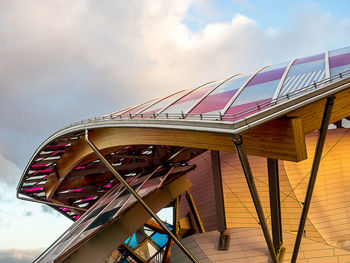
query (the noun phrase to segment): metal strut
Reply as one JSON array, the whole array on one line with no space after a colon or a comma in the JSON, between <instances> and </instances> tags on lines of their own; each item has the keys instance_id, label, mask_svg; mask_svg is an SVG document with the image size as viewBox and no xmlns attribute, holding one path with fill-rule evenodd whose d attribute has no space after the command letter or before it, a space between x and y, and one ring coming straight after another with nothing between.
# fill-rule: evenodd
<instances>
[{"instance_id":1,"label":"metal strut","mask_svg":"<svg viewBox=\"0 0 350 263\"><path fill-rule=\"evenodd\" d=\"M151 209L143 200L138 194L124 179L114 168L108 161L99 151L94 144L90 141L89 142L88 134L88 130L85 130L85 140L90 147L93 151L105 165L113 174L126 188L135 198L145 209L154 219L163 229L188 257L192 262L197 263L199 262L195 259L195 258L185 247L175 236L166 226L161 220Z\"/></svg>"},{"instance_id":2,"label":"metal strut","mask_svg":"<svg viewBox=\"0 0 350 263\"><path fill-rule=\"evenodd\" d=\"M320 162L321 161L322 153L325 141L328 127L333 106L335 97L333 96L328 98L325 107L322 121L318 140L315 151L315 154L310 175L310 177L302 212L298 229L297 237L296 238L293 253L291 262L294 263L296 262L301 241L303 234L308 213L315 184Z\"/></svg>"},{"instance_id":3,"label":"metal strut","mask_svg":"<svg viewBox=\"0 0 350 263\"><path fill-rule=\"evenodd\" d=\"M223 192L223 185L221 169L220 158L220 152L218 151L211 150L211 163L212 169L213 181L215 200L217 220L217 227L220 234L218 250L227 250L229 246L230 235L225 234L227 227L226 221L225 208Z\"/></svg>"},{"instance_id":4,"label":"metal strut","mask_svg":"<svg viewBox=\"0 0 350 263\"><path fill-rule=\"evenodd\" d=\"M280 203L280 195L279 178L278 159L273 159L267 158L268 177L269 185L270 209L271 222L272 234L273 243L278 261L282 260L285 250L283 246L282 231L281 210Z\"/></svg>"},{"instance_id":5,"label":"metal strut","mask_svg":"<svg viewBox=\"0 0 350 263\"><path fill-rule=\"evenodd\" d=\"M246 179L253 201L260 223L271 257L273 263L277 263L278 262L270 234L268 228L263 210L254 180L246 153L243 144L241 135L234 135L233 140L236 149L243 169Z\"/></svg>"}]
</instances>

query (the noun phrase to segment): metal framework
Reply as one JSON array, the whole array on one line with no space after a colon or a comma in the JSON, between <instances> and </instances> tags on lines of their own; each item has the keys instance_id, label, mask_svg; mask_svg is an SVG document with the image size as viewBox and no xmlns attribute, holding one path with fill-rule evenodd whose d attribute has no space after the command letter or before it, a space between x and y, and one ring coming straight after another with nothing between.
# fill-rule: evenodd
<instances>
[{"instance_id":1,"label":"metal framework","mask_svg":"<svg viewBox=\"0 0 350 263\"><path fill-rule=\"evenodd\" d=\"M220 159L220 155L219 151L211 151L211 163L213 179L214 188L215 202L216 206L217 226L219 233L220 231L219 246L219 250L228 250L229 235L224 235L227 228L226 221L225 209L223 191L223 184L222 179Z\"/></svg>"},{"instance_id":2,"label":"metal framework","mask_svg":"<svg viewBox=\"0 0 350 263\"><path fill-rule=\"evenodd\" d=\"M251 170L247 155L244 148L242 138L240 135L234 135L233 138L234 143L245 175L246 179L253 201L260 223L267 245L273 263L277 263L278 262L275 251L265 218L265 217L259 196L254 180Z\"/></svg>"},{"instance_id":3,"label":"metal framework","mask_svg":"<svg viewBox=\"0 0 350 263\"><path fill-rule=\"evenodd\" d=\"M267 160L268 174L269 186L270 208L271 222L273 242L274 247L276 255L280 261L283 256L285 249L283 248L282 227L281 215L280 198L279 175L278 164L278 159L272 159L268 158Z\"/></svg>"},{"instance_id":4,"label":"metal framework","mask_svg":"<svg viewBox=\"0 0 350 263\"><path fill-rule=\"evenodd\" d=\"M334 96L328 98L325 107L320 130L319 138L316 146L314 158L310 175L309 183L307 189L304 202L297 235L295 242L292 258L292 263L296 262L300 246L301 241L303 234L308 213L314 188L321 159L326 136L329 123L335 98Z\"/></svg>"},{"instance_id":5,"label":"metal framework","mask_svg":"<svg viewBox=\"0 0 350 263\"><path fill-rule=\"evenodd\" d=\"M88 134L88 130L86 130L85 135L85 139L88 144L94 152L98 157L115 176L124 186L137 200L162 228L181 249L188 257L192 262L196 263L198 262L194 257L180 241L175 236L165 225L162 221L149 207L143 200L139 195L126 181L114 168L103 155L96 147L90 140L89 142Z\"/></svg>"}]
</instances>

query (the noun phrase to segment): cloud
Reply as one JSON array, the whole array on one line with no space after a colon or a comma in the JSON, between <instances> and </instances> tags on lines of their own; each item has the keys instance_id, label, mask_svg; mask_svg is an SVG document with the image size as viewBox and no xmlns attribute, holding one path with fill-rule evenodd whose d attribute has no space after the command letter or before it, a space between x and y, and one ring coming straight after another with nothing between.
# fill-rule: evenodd
<instances>
[{"instance_id":1,"label":"cloud","mask_svg":"<svg viewBox=\"0 0 350 263\"><path fill-rule=\"evenodd\" d=\"M31 216L34 214L30 211L26 211L22 214L25 216Z\"/></svg>"},{"instance_id":2,"label":"cloud","mask_svg":"<svg viewBox=\"0 0 350 263\"><path fill-rule=\"evenodd\" d=\"M149 0L128 2L107 0L101 3L79 0L43 1L45 0L0 1L0 40L3 44L0 53L0 109L2 113L0 117L0 147L7 150L2 154L22 169L37 146L54 131L71 122L100 115L159 96L163 96L181 89L197 86L211 80L225 78L239 72L255 70L262 66L275 63L345 45L350 42L350 20L339 20L313 3L301 4L292 15L292 24L287 28L280 28L273 25L267 28L262 28L252 19L242 14L232 14L232 20L216 22L204 21L195 33L183 22L189 15L190 10L197 9L190 19L205 19L205 15L219 17L213 1L186 0L174 1ZM237 1L241 4L247 5L250 1Z\"/></svg>"},{"instance_id":3,"label":"cloud","mask_svg":"<svg viewBox=\"0 0 350 263\"><path fill-rule=\"evenodd\" d=\"M56 211L51 208L45 205L42 205L41 207L41 211L45 213L59 215Z\"/></svg>"},{"instance_id":4,"label":"cloud","mask_svg":"<svg viewBox=\"0 0 350 263\"><path fill-rule=\"evenodd\" d=\"M15 189L14 186L18 181L21 175L21 170L11 161L5 158L4 157L1 152L1 148L0 151L0 162L1 172L0 181L2 181L8 184L7 188ZM0 194L0 200L1 198L1 192Z\"/></svg>"},{"instance_id":5,"label":"cloud","mask_svg":"<svg viewBox=\"0 0 350 263\"><path fill-rule=\"evenodd\" d=\"M5 263L28 263L33 262L33 261L36 257L40 255L40 253L45 249L39 248L41 249L0 249L0 262Z\"/></svg>"},{"instance_id":6,"label":"cloud","mask_svg":"<svg viewBox=\"0 0 350 263\"><path fill-rule=\"evenodd\" d=\"M187 0L172 1L168 0L121 1L63 0L24 0L12 1L0 1L0 150L0 184L6 191L0 193L0 207L1 211L0 231L7 239L0 239L0 247L28 247L27 239L36 236L30 246L41 246L49 244L70 224L59 219L49 208L26 202L15 200L15 186L26 164L38 145L56 130L67 124L86 118L98 116L135 104L182 89L195 87L208 81L228 77L236 73L255 70L264 65L276 63L348 45L350 41L350 20L337 18L314 3L303 3L293 10L291 24L287 27L275 26L261 27L257 22L243 14L232 13L232 18L222 21L213 1ZM200 19L199 27L193 31L184 21L190 17L194 21ZM235 0L236 4L249 6L249 1ZM36 215L22 218L26 211ZM6 256L14 258L13 252ZM189 14L192 7L196 11ZM60 226L52 230L52 225ZM16 257L21 261L27 258Z\"/></svg>"}]
</instances>

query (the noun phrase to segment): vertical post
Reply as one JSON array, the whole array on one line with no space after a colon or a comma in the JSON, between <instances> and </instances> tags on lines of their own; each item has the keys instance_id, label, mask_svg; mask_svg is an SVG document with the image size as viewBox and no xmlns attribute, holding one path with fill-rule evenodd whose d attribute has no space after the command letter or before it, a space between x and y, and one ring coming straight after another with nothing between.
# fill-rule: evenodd
<instances>
[{"instance_id":1,"label":"vertical post","mask_svg":"<svg viewBox=\"0 0 350 263\"><path fill-rule=\"evenodd\" d=\"M179 230L179 225L178 221L179 213L179 203L180 199L178 196L173 202L173 232L176 237L177 237Z\"/></svg>"},{"instance_id":2,"label":"vertical post","mask_svg":"<svg viewBox=\"0 0 350 263\"><path fill-rule=\"evenodd\" d=\"M166 226L162 221L152 210L144 201L139 195L126 181L114 168L103 155L96 147L88 138L88 130L85 130L85 140L89 146L98 157L110 171L124 186L135 198L145 209L163 229L170 237L179 247L186 255L192 262L197 263L199 262L194 258L194 257L180 241L175 236Z\"/></svg>"},{"instance_id":3,"label":"vertical post","mask_svg":"<svg viewBox=\"0 0 350 263\"><path fill-rule=\"evenodd\" d=\"M283 243L282 234L281 212L280 201L279 173L278 168L278 159L273 159L267 158L268 175L269 187L270 207L271 223L272 231L273 243L275 250L276 255L278 255Z\"/></svg>"},{"instance_id":4,"label":"vertical post","mask_svg":"<svg viewBox=\"0 0 350 263\"><path fill-rule=\"evenodd\" d=\"M223 232L227 229L226 222L224 206L223 189L222 182L222 178L220 162L220 158L219 151L213 151L212 149L211 154L211 162L213 178L214 186L214 191L216 208L217 222L218 230L219 232Z\"/></svg>"},{"instance_id":5,"label":"vertical post","mask_svg":"<svg viewBox=\"0 0 350 263\"><path fill-rule=\"evenodd\" d=\"M234 143L241 163L246 179L253 201L260 223L271 257L273 263L277 263L277 259L272 241L268 228L263 210L254 180L246 153L243 144L242 137L239 135L234 135L233 138Z\"/></svg>"},{"instance_id":6,"label":"vertical post","mask_svg":"<svg viewBox=\"0 0 350 263\"><path fill-rule=\"evenodd\" d=\"M295 263L296 262L301 241L304 230L307 217L316 180L317 175L322 155L323 148L326 136L334 102L335 97L333 96L328 98L325 107L322 121L318 140L315 151L315 154L310 175L309 183L308 185L302 212L299 225L297 236L295 242L291 263Z\"/></svg>"},{"instance_id":7,"label":"vertical post","mask_svg":"<svg viewBox=\"0 0 350 263\"><path fill-rule=\"evenodd\" d=\"M220 232L220 236L218 250L224 250L228 249L228 244L229 236L224 234L227 228L225 212L223 192L223 188L222 175L221 170L220 155L219 151L211 150L211 163L213 179L214 192L216 209L218 231Z\"/></svg>"}]
</instances>

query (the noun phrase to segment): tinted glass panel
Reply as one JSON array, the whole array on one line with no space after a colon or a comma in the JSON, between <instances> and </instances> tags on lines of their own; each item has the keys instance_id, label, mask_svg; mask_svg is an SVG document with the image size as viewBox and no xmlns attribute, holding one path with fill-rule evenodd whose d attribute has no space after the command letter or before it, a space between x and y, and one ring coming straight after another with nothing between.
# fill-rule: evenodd
<instances>
[{"instance_id":1,"label":"tinted glass panel","mask_svg":"<svg viewBox=\"0 0 350 263\"><path fill-rule=\"evenodd\" d=\"M285 80L279 96L285 95L301 89L311 84L315 81L316 82L324 79L326 75L325 70L325 63L324 54L320 54L318 55L312 56L296 60L293 64L289 71L286 79Z\"/></svg>"},{"instance_id":2,"label":"tinted glass panel","mask_svg":"<svg viewBox=\"0 0 350 263\"><path fill-rule=\"evenodd\" d=\"M288 62L284 63L265 68L253 77L242 91L235 100L231 106L225 113L229 115L239 113L246 110L256 106L270 101L275 93L278 86L281 78L283 75L288 64Z\"/></svg>"},{"instance_id":3,"label":"tinted glass panel","mask_svg":"<svg viewBox=\"0 0 350 263\"><path fill-rule=\"evenodd\" d=\"M331 76L341 73L345 71L350 70L350 47L345 47L347 48L344 48L332 51L329 52L329 60L330 70Z\"/></svg>"},{"instance_id":4,"label":"tinted glass panel","mask_svg":"<svg viewBox=\"0 0 350 263\"><path fill-rule=\"evenodd\" d=\"M174 103L174 104L167 108L164 112L164 113L168 113L170 114L175 113L179 114L182 112L187 113L190 108L194 105L198 103L205 95L218 85L222 81L217 81L203 86L193 91Z\"/></svg>"},{"instance_id":5,"label":"tinted glass panel","mask_svg":"<svg viewBox=\"0 0 350 263\"><path fill-rule=\"evenodd\" d=\"M212 114L219 114L220 110L221 112L227 104L240 88L244 85L251 75L251 73L247 74L243 74L235 77L227 81L221 85L212 92L202 101L193 109L191 111L188 115L205 114L203 113Z\"/></svg>"},{"instance_id":6,"label":"tinted glass panel","mask_svg":"<svg viewBox=\"0 0 350 263\"><path fill-rule=\"evenodd\" d=\"M182 97L191 90L184 90L169 96L169 97L162 100L153 105L149 108L145 109L142 113L146 115L155 113L156 114L160 112L166 107L167 107Z\"/></svg>"}]
</instances>

